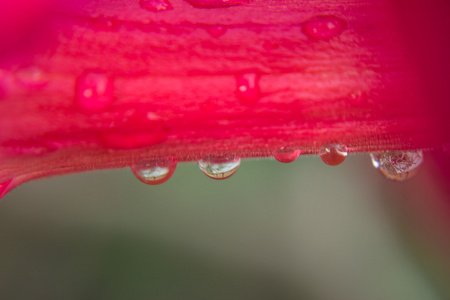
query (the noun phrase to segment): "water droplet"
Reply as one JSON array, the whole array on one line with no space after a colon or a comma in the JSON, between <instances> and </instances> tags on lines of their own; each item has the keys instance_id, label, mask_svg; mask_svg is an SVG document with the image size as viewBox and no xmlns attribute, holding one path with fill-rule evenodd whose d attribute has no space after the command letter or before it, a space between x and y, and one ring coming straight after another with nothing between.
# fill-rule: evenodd
<instances>
[{"instance_id":1,"label":"water droplet","mask_svg":"<svg viewBox=\"0 0 450 300\"><path fill-rule=\"evenodd\" d=\"M225 34L227 30L227 27L220 25L214 25L207 28L207 31L212 37L217 38L218 38Z\"/></svg>"},{"instance_id":2,"label":"water droplet","mask_svg":"<svg viewBox=\"0 0 450 300\"><path fill-rule=\"evenodd\" d=\"M12 179L10 179L2 183L0 183L0 199L9 192L10 188L9 188L12 182Z\"/></svg>"},{"instance_id":3,"label":"water droplet","mask_svg":"<svg viewBox=\"0 0 450 300\"><path fill-rule=\"evenodd\" d=\"M220 180L228 178L235 174L238 169L240 165L240 159L233 156L229 156L217 157L212 156L205 159L199 160L198 163L200 170L207 176L213 179Z\"/></svg>"},{"instance_id":4,"label":"water droplet","mask_svg":"<svg viewBox=\"0 0 450 300\"><path fill-rule=\"evenodd\" d=\"M303 30L305 34L311 38L316 39L329 39L333 37L341 34L344 29L345 29L346 25L344 21L336 17L332 16L318 16L308 21L303 24Z\"/></svg>"},{"instance_id":5,"label":"water droplet","mask_svg":"<svg viewBox=\"0 0 450 300\"><path fill-rule=\"evenodd\" d=\"M237 96L240 100L249 105L255 104L259 99L261 97L261 93L259 85L259 75L255 73L245 73L237 76Z\"/></svg>"},{"instance_id":6,"label":"water droplet","mask_svg":"<svg viewBox=\"0 0 450 300\"><path fill-rule=\"evenodd\" d=\"M240 5L251 1L249 0L185 0L193 6L197 8L221 8L239 5Z\"/></svg>"},{"instance_id":7,"label":"water droplet","mask_svg":"<svg viewBox=\"0 0 450 300\"><path fill-rule=\"evenodd\" d=\"M174 172L177 166L177 160L169 158L164 159L144 160L134 164L130 167L132 171L137 178L144 183L151 185L158 185L163 183L170 179Z\"/></svg>"},{"instance_id":8,"label":"water droplet","mask_svg":"<svg viewBox=\"0 0 450 300\"><path fill-rule=\"evenodd\" d=\"M423 150L413 150L411 151L400 151L378 152L372 153L370 154L374 167L377 169L385 176L389 179L397 181L402 181L412 177L416 174L423 161Z\"/></svg>"},{"instance_id":9,"label":"water droplet","mask_svg":"<svg viewBox=\"0 0 450 300\"><path fill-rule=\"evenodd\" d=\"M283 163L289 163L294 161L298 158L300 154L300 150L286 147L283 147L279 149L274 151L273 155L276 160Z\"/></svg>"},{"instance_id":10,"label":"water droplet","mask_svg":"<svg viewBox=\"0 0 450 300\"><path fill-rule=\"evenodd\" d=\"M348 147L344 145L332 144L330 145L323 146L319 154L322 161L328 165L335 166L341 164L346 158L348 154Z\"/></svg>"},{"instance_id":11,"label":"water droplet","mask_svg":"<svg viewBox=\"0 0 450 300\"><path fill-rule=\"evenodd\" d=\"M113 92L114 88L112 79L105 75L105 74L93 72L89 72L82 75L77 79L76 88L76 96L79 107L83 110L89 112L102 110L103 109L110 105L113 100Z\"/></svg>"},{"instance_id":12,"label":"water droplet","mask_svg":"<svg viewBox=\"0 0 450 300\"><path fill-rule=\"evenodd\" d=\"M168 0L140 0L140 6L145 9L156 12L162 11L173 10L173 6L171 4Z\"/></svg>"},{"instance_id":13,"label":"water droplet","mask_svg":"<svg viewBox=\"0 0 450 300\"><path fill-rule=\"evenodd\" d=\"M17 82L26 87L31 88L39 88L43 87L48 84L48 80L44 75L44 74L40 68L36 67L28 67L26 68L22 68L17 70L14 75Z\"/></svg>"}]
</instances>

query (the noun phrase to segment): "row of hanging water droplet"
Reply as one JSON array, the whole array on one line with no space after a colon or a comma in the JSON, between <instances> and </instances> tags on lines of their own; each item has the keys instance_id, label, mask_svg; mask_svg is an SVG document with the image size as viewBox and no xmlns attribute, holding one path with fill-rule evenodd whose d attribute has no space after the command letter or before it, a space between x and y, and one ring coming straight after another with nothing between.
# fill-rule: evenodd
<instances>
[{"instance_id":1,"label":"row of hanging water droplet","mask_svg":"<svg viewBox=\"0 0 450 300\"><path fill-rule=\"evenodd\" d=\"M397 181L402 181L410 178L416 174L423 161L423 150L410 150L408 151L399 151L375 152L370 154L372 160L373 166L381 172L386 178ZM166 182L173 174L177 165L177 161L172 158L164 158L137 162L131 166L131 170L140 181L150 185L157 185ZM201 171L207 176L213 179L219 180L226 179L235 174L240 165L241 159L234 156L211 156L198 161L198 165ZM341 164L348 155L348 147L341 145L327 145L322 148L319 155L323 162L333 166ZM301 153L299 149L286 148L282 148L272 153L275 159L283 163L289 163L295 161Z\"/></svg>"}]
</instances>

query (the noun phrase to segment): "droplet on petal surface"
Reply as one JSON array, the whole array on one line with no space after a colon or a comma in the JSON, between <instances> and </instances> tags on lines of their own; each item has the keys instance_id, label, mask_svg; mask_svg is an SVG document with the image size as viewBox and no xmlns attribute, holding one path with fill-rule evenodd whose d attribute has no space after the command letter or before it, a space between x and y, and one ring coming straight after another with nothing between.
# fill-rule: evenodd
<instances>
[{"instance_id":1,"label":"droplet on petal surface","mask_svg":"<svg viewBox=\"0 0 450 300\"><path fill-rule=\"evenodd\" d=\"M212 156L198 161L198 165L201 171L207 176L213 179L219 180L226 179L230 177L235 174L239 167L241 159L233 156L218 156L216 157Z\"/></svg>"},{"instance_id":2,"label":"droplet on petal surface","mask_svg":"<svg viewBox=\"0 0 450 300\"><path fill-rule=\"evenodd\" d=\"M134 164L130 167L135 176L142 182L151 185L158 185L163 183L170 179L175 171L178 162L175 159L167 158L164 159L144 160Z\"/></svg>"},{"instance_id":3,"label":"droplet on petal surface","mask_svg":"<svg viewBox=\"0 0 450 300\"><path fill-rule=\"evenodd\" d=\"M261 96L261 93L259 85L259 75L255 73L251 72L249 73L243 73L237 77L237 97L246 104L250 105L254 104L258 101Z\"/></svg>"},{"instance_id":4,"label":"droplet on petal surface","mask_svg":"<svg viewBox=\"0 0 450 300\"><path fill-rule=\"evenodd\" d=\"M88 72L78 77L76 84L76 97L78 106L84 111L90 112L102 110L103 109L110 105L113 100L113 94L114 90L113 83L112 79L106 75L101 73L92 72Z\"/></svg>"},{"instance_id":5,"label":"droplet on petal surface","mask_svg":"<svg viewBox=\"0 0 450 300\"><path fill-rule=\"evenodd\" d=\"M402 181L408 179L412 177L418 172L419 168L423 162L423 150L412 150L410 151L399 151L379 152L371 153L370 155L372 160L373 166L377 169L387 178L396 181Z\"/></svg>"},{"instance_id":6,"label":"droplet on petal surface","mask_svg":"<svg viewBox=\"0 0 450 300\"><path fill-rule=\"evenodd\" d=\"M332 16L319 16L309 20L303 24L303 32L309 37L315 39L323 40L332 38L341 34L344 29L345 29L346 25L344 21L336 17Z\"/></svg>"},{"instance_id":7,"label":"droplet on petal surface","mask_svg":"<svg viewBox=\"0 0 450 300\"><path fill-rule=\"evenodd\" d=\"M298 158L300 154L300 150L286 147L283 147L279 149L274 151L273 155L276 160L283 163L289 163L294 161Z\"/></svg>"},{"instance_id":8,"label":"droplet on petal surface","mask_svg":"<svg viewBox=\"0 0 450 300\"><path fill-rule=\"evenodd\" d=\"M162 11L173 10L173 6L171 4L168 0L140 0L140 6L145 9L156 12Z\"/></svg>"},{"instance_id":9,"label":"droplet on petal surface","mask_svg":"<svg viewBox=\"0 0 450 300\"><path fill-rule=\"evenodd\" d=\"M213 37L215 38L219 38L220 37L226 33L227 29L225 26L219 25L214 25L207 28L207 32Z\"/></svg>"},{"instance_id":10,"label":"droplet on petal surface","mask_svg":"<svg viewBox=\"0 0 450 300\"><path fill-rule=\"evenodd\" d=\"M341 164L346 158L348 154L348 147L344 145L334 144L330 144L332 145L327 145L323 146L319 154L320 157L324 163L331 166L335 166Z\"/></svg>"},{"instance_id":11,"label":"droplet on petal surface","mask_svg":"<svg viewBox=\"0 0 450 300\"><path fill-rule=\"evenodd\" d=\"M193 6L197 8L221 8L239 5L249 2L249 0L185 0Z\"/></svg>"}]
</instances>

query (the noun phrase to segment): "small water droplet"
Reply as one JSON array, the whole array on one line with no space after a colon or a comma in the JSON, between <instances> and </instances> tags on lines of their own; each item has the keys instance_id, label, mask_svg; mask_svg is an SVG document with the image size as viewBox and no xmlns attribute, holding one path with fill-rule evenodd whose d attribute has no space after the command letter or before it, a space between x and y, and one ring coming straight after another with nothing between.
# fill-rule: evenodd
<instances>
[{"instance_id":1,"label":"small water droplet","mask_svg":"<svg viewBox=\"0 0 450 300\"><path fill-rule=\"evenodd\" d=\"M174 172L177 166L177 160L169 158L165 158L163 159L145 160L138 162L134 164L130 167L135 176L142 182L151 185L158 185L163 183L170 179Z\"/></svg>"},{"instance_id":2,"label":"small water droplet","mask_svg":"<svg viewBox=\"0 0 450 300\"><path fill-rule=\"evenodd\" d=\"M273 155L276 160L283 163L289 163L294 161L298 158L300 154L300 150L286 147L283 147L279 149L274 151Z\"/></svg>"},{"instance_id":3,"label":"small water droplet","mask_svg":"<svg viewBox=\"0 0 450 300\"><path fill-rule=\"evenodd\" d=\"M249 0L185 0L193 6L197 8L221 8L239 5L240 5L251 1Z\"/></svg>"},{"instance_id":4,"label":"small water droplet","mask_svg":"<svg viewBox=\"0 0 450 300\"><path fill-rule=\"evenodd\" d=\"M379 152L371 153L370 155L372 160L373 166L381 172L385 176L389 179L396 181L402 181L408 179L412 177L418 172L419 168L423 162L423 150L412 150L410 151L399 151Z\"/></svg>"},{"instance_id":5,"label":"small water droplet","mask_svg":"<svg viewBox=\"0 0 450 300\"><path fill-rule=\"evenodd\" d=\"M237 96L240 100L249 105L253 105L258 101L261 96L261 93L259 85L259 75L255 73L245 73L237 76Z\"/></svg>"},{"instance_id":6,"label":"small water droplet","mask_svg":"<svg viewBox=\"0 0 450 300\"><path fill-rule=\"evenodd\" d=\"M207 31L212 37L217 38L218 38L225 34L227 30L227 27L220 25L214 25L207 28Z\"/></svg>"},{"instance_id":7,"label":"small water droplet","mask_svg":"<svg viewBox=\"0 0 450 300\"><path fill-rule=\"evenodd\" d=\"M34 66L33 67L21 68L16 71L15 71L14 75L17 82L26 87L31 88L39 88L43 87L48 84L48 80L44 75L43 71L39 68Z\"/></svg>"},{"instance_id":8,"label":"small water droplet","mask_svg":"<svg viewBox=\"0 0 450 300\"><path fill-rule=\"evenodd\" d=\"M348 147L344 145L334 144L330 144L332 145L327 145L323 146L319 154L323 162L328 165L335 166L341 164L346 158L348 154Z\"/></svg>"},{"instance_id":9,"label":"small water droplet","mask_svg":"<svg viewBox=\"0 0 450 300\"><path fill-rule=\"evenodd\" d=\"M303 30L305 34L311 38L316 39L329 39L333 37L341 34L344 29L345 29L346 25L344 21L336 17L332 16L319 16L309 20L303 24Z\"/></svg>"},{"instance_id":10,"label":"small water droplet","mask_svg":"<svg viewBox=\"0 0 450 300\"><path fill-rule=\"evenodd\" d=\"M198 165L201 171L207 176L213 179L219 180L226 179L230 177L235 174L238 169L240 165L240 159L233 156L229 156L217 157L212 156L198 161Z\"/></svg>"},{"instance_id":11,"label":"small water droplet","mask_svg":"<svg viewBox=\"0 0 450 300\"><path fill-rule=\"evenodd\" d=\"M0 183L0 199L10 191L9 186L11 185L12 181L12 179L10 179L2 183Z\"/></svg>"},{"instance_id":12,"label":"small water droplet","mask_svg":"<svg viewBox=\"0 0 450 300\"><path fill-rule=\"evenodd\" d=\"M89 72L78 77L76 84L76 93L77 103L80 108L85 111L89 112L102 110L103 109L110 105L113 100L113 92L114 88L112 79L105 75L105 74L93 72Z\"/></svg>"},{"instance_id":13,"label":"small water droplet","mask_svg":"<svg viewBox=\"0 0 450 300\"><path fill-rule=\"evenodd\" d=\"M173 6L171 4L168 0L140 0L140 6L145 9L156 12L162 11L173 10Z\"/></svg>"}]
</instances>

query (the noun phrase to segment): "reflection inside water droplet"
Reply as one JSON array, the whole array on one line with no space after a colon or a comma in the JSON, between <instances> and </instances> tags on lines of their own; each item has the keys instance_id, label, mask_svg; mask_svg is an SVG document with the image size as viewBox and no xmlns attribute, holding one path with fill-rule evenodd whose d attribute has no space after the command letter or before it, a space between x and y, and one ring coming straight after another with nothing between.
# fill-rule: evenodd
<instances>
[{"instance_id":1,"label":"reflection inside water droplet","mask_svg":"<svg viewBox=\"0 0 450 300\"><path fill-rule=\"evenodd\" d=\"M142 182L151 185L158 185L163 183L167 181L172 176L175 171L177 164L177 160L167 158L167 159L144 160L134 164L130 167L135 176Z\"/></svg>"},{"instance_id":2,"label":"reflection inside water droplet","mask_svg":"<svg viewBox=\"0 0 450 300\"><path fill-rule=\"evenodd\" d=\"M283 147L279 149L274 151L273 156L277 161L284 163L289 163L294 161L298 158L300 154L300 150L287 147Z\"/></svg>"},{"instance_id":3,"label":"reflection inside water droplet","mask_svg":"<svg viewBox=\"0 0 450 300\"><path fill-rule=\"evenodd\" d=\"M335 166L341 164L346 158L348 154L348 148L346 145L332 144L331 145L327 145L323 146L319 154L322 161L328 165Z\"/></svg>"},{"instance_id":4,"label":"reflection inside water droplet","mask_svg":"<svg viewBox=\"0 0 450 300\"><path fill-rule=\"evenodd\" d=\"M389 179L397 181L402 181L410 178L414 176L423 162L423 150L412 150L410 151L399 151L379 152L371 153L370 155L372 160L373 166L381 172L385 176Z\"/></svg>"},{"instance_id":5,"label":"reflection inside water droplet","mask_svg":"<svg viewBox=\"0 0 450 300\"><path fill-rule=\"evenodd\" d=\"M240 159L233 156L229 156L217 157L212 156L207 158L199 160L198 165L201 171L207 176L213 179L220 180L228 178L235 174L238 169L240 165Z\"/></svg>"}]
</instances>

